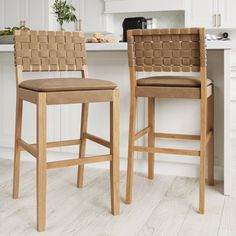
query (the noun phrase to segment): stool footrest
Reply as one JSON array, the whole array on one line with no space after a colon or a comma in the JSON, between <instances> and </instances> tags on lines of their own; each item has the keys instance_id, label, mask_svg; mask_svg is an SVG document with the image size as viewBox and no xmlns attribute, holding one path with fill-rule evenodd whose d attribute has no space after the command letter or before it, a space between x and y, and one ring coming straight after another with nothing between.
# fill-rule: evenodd
<instances>
[{"instance_id":1,"label":"stool footrest","mask_svg":"<svg viewBox=\"0 0 236 236\"><path fill-rule=\"evenodd\" d=\"M111 148L111 143L108 141L97 136L87 133L86 136L86 138L92 141L108 148Z\"/></svg>"},{"instance_id":2,"label":"stool footrest","mask_svg":"<svg viewBox=\"0 0 236 236\"><path fill-rule=\"evenodd\" d=\"M48 142L47 144L47 148L51 148L67 146L80 145L81 143L81 139L76 139L74 140L68 140L52 142ZM23 140L21 139L18 140L18 144L20 147L22 152L24 150L28 152L32 155L37 158L37 145L35 144L29 144Z\"/></svg>"},{"instance_id":3,"label":"stool footrest","mask_svg":"<svg viewBox=\"0 0 236 236\"><path fill-rule=\"evenodd\" d=\"M175 139L193 140L200 140L200 135L193 135L183 134L179 134L163 133L155 133L155 138L160 138Z\"/></svg>"},{"instance_id":4,"label":"stool footrest","mask_svg":"<svg viewBox=\"0 0 236 236\"><path fill-rule=\"evenodd\" d=\"M58 161L48 162L47 165L47 169L59 168L71 166L89 164L98 162L111 161L112 159L112 155L101 155L99 156L95 156L78 159L80 158L78 158L67 160Z\"/></svg>"},{"instance_id":5,"label":"stool footrest","mask_svg":"<svg viewBox=\"0 0 236 236\"><path fill-rule=\"evenodd\" d=\"M66 140L62 141L50 142L47 143L47 148L53 148L58 147L69 146L80 145L81 143L81 139L77 139L73 140Z\"/></svg>"},{"instance_id":6,"label":"stool footrest","mask_svg":"<svg viewBox=\"0 0 236 236\"><path fill-rule=\"evenodd\" d=\"M138 146L134 146L134 151L144 152L153 153L157 153L170 154L181 155L196 156L200 156L200 151L192 150L179 149L165 148L150 147Z\"/></svg>"}]
</instances>

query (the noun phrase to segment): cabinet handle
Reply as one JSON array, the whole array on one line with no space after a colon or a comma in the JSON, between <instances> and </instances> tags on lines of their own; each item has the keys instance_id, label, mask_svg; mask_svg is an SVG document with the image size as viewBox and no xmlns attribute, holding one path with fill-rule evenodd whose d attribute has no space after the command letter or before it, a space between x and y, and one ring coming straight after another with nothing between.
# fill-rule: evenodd
<instances>
[{"instance_id":1,"label":"cabinet handle","mask_svg":"<svg viewBox=\"0 0 236 236\"><path fill-rule=\"evenodd\" d=\"M216 14L214 14L213 17L213 27L216 27L217 26L216 22L217 18Z\"/></svg>"},{"instance_id":2,"label":"cabinet handle","mask_svg":"<svg viewBox=\"0 0 236 236\"><path fill-rule=\"evenodd\" d=\"M218 27L221 27L221 14L218 14Z\"/></svg>"},{"instance_id":3,"label":"cabinet handle","mask_svg":"<svg viewBox=\"0 0 236 236\"><path fill-rule=\"evenodd\" d=\"M79 31L82 31L82 19L79 19Z\"/></svg>"}]
</instances>

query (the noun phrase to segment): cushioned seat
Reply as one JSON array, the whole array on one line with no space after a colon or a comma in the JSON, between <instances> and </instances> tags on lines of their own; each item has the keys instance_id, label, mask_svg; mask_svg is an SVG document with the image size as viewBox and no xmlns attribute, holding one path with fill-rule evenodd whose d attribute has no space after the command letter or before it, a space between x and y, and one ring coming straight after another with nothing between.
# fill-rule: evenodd
<instances>
[{"instance_id":1,"label":"cushioned seat","mask_svg":"<svg viewBox=\"0 0 236 236\"><path fill-rule=\"evenodd\" d=\"M26 80L19 84L20 88L22 88L39 92L51 92L66 91L70 91L91 90L112 90L116 88L117 86L115 83L108 81L93 79L70 78L69 78L53 78L49 79L42 79Z\"/></svg>"},{"instance_id":2,"label":"cushioned seat","mask_svg":"<svg viewBox=\"0 0 236 236\"><path fill-rule=\"evenodd\" d=\"M155 77L150 77L139 79L137 81L137 85L140 86L149 86L168 87L200 87L201 85L200 78L195 77L177 76L153 76ZM211 85L213 83L212 80L208 79L207 80L207 86Z\"/></svg>"}]
</instances>

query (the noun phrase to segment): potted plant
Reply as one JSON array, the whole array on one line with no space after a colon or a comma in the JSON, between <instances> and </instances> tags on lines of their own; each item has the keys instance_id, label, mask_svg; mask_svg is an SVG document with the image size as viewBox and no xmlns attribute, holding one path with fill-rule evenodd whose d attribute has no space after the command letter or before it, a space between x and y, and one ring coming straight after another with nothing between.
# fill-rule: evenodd
<instances>
[{"instance_id":1,"label":"potted plant","mask_svg":"<svg viewBox=\"0 0 236 236\"><path fill-rule=\"evenodd\" d=\"M56 16L57 18L57 22L58 22L60 26L60 30L63 31L63 23L65 22L69 23L70 22L77 22L77 18L75 14L76 9L75 8L71 3L67 2L67 0L55 0L54 4L52 6L53 12Z\"/></svg>"},{"instance_id":2,"label":"potted plant","mask_svg":"<svg viewBox=\"0 0 236 236\"><path fill-rule=\"evenodd\" d=\"M13 44L14 42L13 37L15 29L16 30L30 30L29 28L24 26L23 24L22 26L18 27L6 27L2 30L0 30L0 44Z\"/></svg>"}]
</instances>

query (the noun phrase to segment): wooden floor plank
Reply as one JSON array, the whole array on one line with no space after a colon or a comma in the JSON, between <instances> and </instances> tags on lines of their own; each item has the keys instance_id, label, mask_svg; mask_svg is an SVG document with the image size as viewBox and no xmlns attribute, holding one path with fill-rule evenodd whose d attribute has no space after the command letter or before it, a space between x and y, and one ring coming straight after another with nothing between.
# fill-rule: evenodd
<instances>
[{"instance_id":1,"label":"wooden floor plank","mask_svg":"<svg viewBox=\"0 0 236 236\"><path fill-rule=\"evenodd\" d=\"M233 235L231 236L236 235L236 198L234 197L226 197L224 207L220 224L219 228L218 233L219 236L223 236L227 235L228 236Z\"/></svg>"},{"instance_id":2,"label":"wooden floor plank","mask_svg":"<svg viewBox=\"0 0 236 236\"><path fill-rule=\"evenodd\" d=\"M149 180L146 175L140 174L135 174L134 179L133 200L131 205L124 204L125 184L121 190L123 203L121 205L121 215L113 219L107 225L101 233L101 235L123 236L124 235L137 235L145 221L149 217L153 210L156 206L162 199L172 183L175 177L163 176L155 176L155 180ZM122 180L125 182L125 179Z\"/></svg>"},{"instance_id":3,"label":"wooden floor plank","mask_svg":"<svg viewBox=\"0 0 236 236\"><path fill-rule=\"evenodd\" d=\"M11 180L13 175L13 162L12 160L2 159L0 157L0 184L8 180ZM21 174L25 174L23 173L29 170L32 169L32 163L28 162L24 162L24 166L22 170L21 169Z\"/></svg>"},{"instance_id":4,"label":"wooden floor plank","mask_svg":"<svg viewBox=\"0 0 236 236\"><path fill-rule=\"evenodd\" d=\"M181 228L178 235L182 236L189 235L197 236L201 235L202 236L217 235L221 219L225 196L222 194L223 190L223 182L216 182L216 184L214 187L206 185L206 209L204 215L198 214L198 186L194 191L191 202L193 202Z\"/></svg>"},{"instance_id":5,"label":"wooden floor plank","mask_svg":"<svg viewBox=\"0 0 236 236\"><path fill-rule=\"evenodd\" d=\"M190 178L182 178L180 177L175 179L163 198L159 203L150 216L144 225L139 233L139 236L162 235L177 235L189 211L190 207L192 203L188 201L189 196L191 196L194 191L196 187L196 179Z\"/></svg>"},{"instance_id":6,"label":"wooden floor plank","mask_svg":"<svg viewBox=\"0 0 236 236\"><path fill-rule=\"evenodd\" d=\"M12 184L9 180L5 184L0 186L1 199L5 199L0 203L0 219L4 219L4 221L0 221L0 235L23 235L32 235L32 233L36 232L36 201L35 197L36 193L36 178L35 165L31 162L31 171L25 172L22 176L21 192L19 200L12 200L11 195L11 188ZM47 225L48 229L46 232L56 233L63 227L57 227L66 223L65 218L66 209L68 211L73 210L67 206L71 206L75 209L77 205L80 201L84 201L89 198L87 194L94 195L87 188L87 193L81 191L76 188L76 183L77 167L69 168L62 170L52 170L48 172L47 197L48 208L47 209ZM93 183L90 189L94 190L93 186L97 184L97 177L100 171L87 170L85 176L85 187L89 186ZM11 225L14 221L17 227L14 227L14 231L9 225ZM24 165L22 165L22 169L24 169ZM100 174L104 175L104 171Z\"/></svg>"},{"instance_id":7,"label":"wooden floor plank","mask_svg":"<svg viewBox=\"0 0 236 236\"><path fill-rule=\"evenodd\" d=\"M233 235L232 236L236 235L236 186L235 184L232 184L232 195L229 197L225 197L224 208L222 214L221 222L220 223L218 235L221 236L225 236L225 235L229 236ZM236 179L236 159L234 158L232 158L232 177L233 183ZM235 150L235 145L234 148Z\"/></svg>"},{"instance_id":8,"label":"wooden floor plank","mask_svg":"<svg viewBox=\"0 0 236 236\"><path fill-rule=\"evenodd\" d=\"M156 176L154 180L148 180L146 175L135 173L134 180L134 197L132 205L126 205L124 202L126 171L121 173L121 215L115 217L111 215L110 208L110 200L109 171L87 168L85 174L85 183L84 187L80 189L76 188L76 183L77 167L68 168L48 171L47 198L47 231L41 235L76 235L85 236L89 235L98 236L130 236L173 235L232 235L236 235L236 192L233 186L233 197L226 197L222 194L223 188L223 182L217 182L215 187L206 186L206 214L202 216L197 213L198 205L198 180L190 178L162 176ZM18 200L13 200L11 196L12 184L12 161L0 159L0 235L16 235L23 236L32 235L39 235L36 231L36 220L35 216L36 210L36 167L34 162L23 162L21 174L20 197Z\"/></svg>"}]
</instances>

